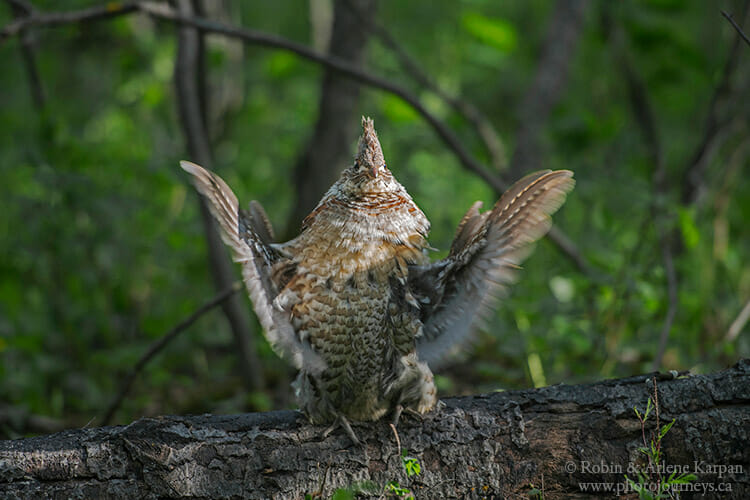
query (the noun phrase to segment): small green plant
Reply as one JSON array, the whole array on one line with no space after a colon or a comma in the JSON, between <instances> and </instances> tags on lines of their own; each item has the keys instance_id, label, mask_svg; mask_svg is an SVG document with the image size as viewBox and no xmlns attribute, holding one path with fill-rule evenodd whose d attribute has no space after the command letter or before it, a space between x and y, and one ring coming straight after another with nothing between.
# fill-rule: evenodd
<instances>
[{"instance_id":1,"label":"small green plant","mask_svg":"<svg viewBox=\"0 0 750 500\"><path fill-rule=\"evenodd\" d=\"M390 481L385 484L384 491L385 495L393 496L407 500L414 500L415 498L409 489L401 486L399 484L397 481Z\"/></svg>"},{"instance_id":2,"label":"small green plant","mask_svg":"<svg viewBox=\"0 0 750 500\"><path fill-rule=\"evenodd\" d=\"M538 487L531 483L529 485L530 489L528 493L528 498L535 500L544 500L544 476L542 473L541 478L541 485Z\"/></svg>"},{"instance_id":3,"label":"small green plant","mask_svg":"<svg viewBox=\"0 0 750 500\"><path fill-rule=\"evenodd\" d=\"M415 498L414 494L406 487L401 486L397 481L388 481L384 488L384 494L386 495L393 496L407 500L414 500ZM408 451L404 448L401 452L401 460L404 470L409 478L419 475L421 472L421 465L417 459L408 455Z\"/></svg>"},{"instance_id":4,"label":"small green plant","mask_svg":"<svg viewBox=\"0 0 750 500\"><path fill-rule=\"evenodd\" d=\"M642 413L634 406L634 411L641 425L642 439L644 446L637 449L647 458L648 463L645 469L641 468L636 469L636 479L630 478L626 473L625 478L630 488L639 495L640 500L654 500L672 498L679 498L679 489L676 485L687 484L697 479L697 475L690 473L680 473L676 471L665 477L662 473L665 469L661 446L662 440L675 423L674 419L662 427L659 417L658 394L655 377L654 384L653 396L648 398L646 410ZM655 417L656 429L651 432L649 438L646 437L646 423L653 410Z\"/></svg>"},{"instance_id":5,"label":"small green plant","mask_svg":"<svg viewBox=\"0 0 750 500\"><path fill-rule=\"evenodd\" d=\"M369 481L365 481L346 488L339 488L332 495L331 500L354 500L359 494L370 495L377 495L379 490L373 482ZM415 496L408 487L401 486L399 482L395 480L387 481L381 491L381 497L394 497L406 500L415 500ZM418 476L421 472L421 466L418 460L414 457L408 456L407 449L402 449L400 456L402 465L408 478ZM315 500L321 498L319 494L312 495L307 493L304 500Z\"/></svg>"},{"instance_id":6,"label":"small green plant","mask_svg":"<svg viewBox=\"0 0 750 500\"><path fill-rule=\"evenodd\" d=\"M531 488L528 492L528 498L530 499L539 500L543 500L544 498L542 490L541 490L530 483L529 486Z\"/></svg>"},{"instance_id":7,"label":"small green plant","mask_svg":"<svg viewBox=\"0 0 750 500\"><path fill-rule=\"evenodd\" d=\"M402 452L401 458L403 466L408 477L419 475L421 471L421 466L416 458L407 455L407 451L405 448Z\"/></svg>"}]
</instances>

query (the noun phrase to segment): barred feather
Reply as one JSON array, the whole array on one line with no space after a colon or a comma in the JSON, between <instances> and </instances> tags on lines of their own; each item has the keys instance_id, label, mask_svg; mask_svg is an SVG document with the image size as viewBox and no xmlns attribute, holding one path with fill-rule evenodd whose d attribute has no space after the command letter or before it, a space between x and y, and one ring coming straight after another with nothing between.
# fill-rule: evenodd
<instances>
[{"instance_id":1,"label":"barred feather","mask_svg":"<svg viewBox=\"0 0 750 500\"><path fill-rule=\"evenodd\" d=\"M494 303L516 279L519 266L533 249L533 243L546 234L551 225L551 215L559 209L575 183L569 170L553 171L546 170L528 175L516 183L504 194L491 211L479 213L480 203L475 203L461 221L448 258L430 265L412 269L410 278L416 297L427 305L423 310L424 332L417 345L419 357L434 369L452 352L458 350L471 339L472 330Z\"/></svg>"}]
</instances>

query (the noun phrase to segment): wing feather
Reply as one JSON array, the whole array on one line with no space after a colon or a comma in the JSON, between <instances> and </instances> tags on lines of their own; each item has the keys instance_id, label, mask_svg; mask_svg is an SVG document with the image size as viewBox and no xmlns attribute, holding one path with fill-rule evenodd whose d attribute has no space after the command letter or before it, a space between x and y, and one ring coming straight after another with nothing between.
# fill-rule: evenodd
<instances>
[{"instance_id":1,"label":"wing feather","mask_svg":"<svg viewBox=\"0 0 750 500\"><path fill-rule=\"evenodd\" d=\"M575 183L572 172L566 170L556 171L545 170L528 175L513 185L500 199L490 211L480 213L481 202L475 203L461 221L449 254L445 259L426 266L410 267L409 280L412 292L422 304L423 335L418 339L417 347L419 358L435 368L453 351L457 350L470 340L473 329L495 302L516 279L520 265L533 249L533 243L546 234L551 225L551 215L558 210Z\"/></svg>"},{"instance_id":2,"label":"wing feather","mask_svg":"<svg viewBox=\"0 0 750 500\"><path fill-rule=\"evenodd\" d=\"M279 292L272 279L272 265L285 257L271 245L273 233L265 213L258 202L251 203L248 212L240 211L237 198L229 187L220 177L192 162L180 161L181 167L192 176L193 183L198 191L207 199L210 211L219 224L223 241L232 249L234 260L241 263L243 278L257 315L269 342L277 354L291 362L296 368L318 375L326 366L321 357L313 351L310 345L300 339L289 320L290 315L289 311L273 307L273 300Z\"/></svg>"},{"instance_id":3,"label":"wing feather","mask_svg":"<svg viewBox=\"0 0 750 500\"><path fill-rule=\"evenodd\" d=\"M257 200L252 200L249 204L248 209L245 213L248 220L250 221L250 225L253 227L263 243L269 245L275 241L275 234L272 225L261 204Z\"/></svg>"}]
</instances>

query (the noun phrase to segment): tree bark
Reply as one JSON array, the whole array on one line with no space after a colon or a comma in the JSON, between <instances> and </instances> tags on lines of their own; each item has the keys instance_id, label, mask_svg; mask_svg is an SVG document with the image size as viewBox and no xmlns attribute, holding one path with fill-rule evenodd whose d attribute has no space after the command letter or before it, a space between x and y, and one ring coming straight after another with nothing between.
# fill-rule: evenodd
<instances>
[{"instance_id":1,"label":"tree bark","mask_svg":"<svg viewBox=\"0 0 750 500\"><path fill-rule=\"evenodd\" d=\"M545 499L589 496L593 484L624 488L624 474L634 477L629 465L642 462L638 447L643 446L642 428L632 408L644 409L654 387L654 375L572 386L565 385L446 399L443 406L418 421L408 417L399 426L400 445L421 463L421 474L407 478L402 467L394 434L386 422L354 426L364 446L354 446L342 430L322 439L323 428L309 425L299 412L289 411L236 415L145 418L126 426L72 430L51 435L0 442L0 498L161 498L187 496L197 498L303 498L307 494L329 498L335 490L371 481L378 496L388 481L396 481L421 498L527 498L533 486L541 490ZM697 473L696 492L682 497L729 498L750 498L750 449L747 445L750 428L750 360L742 360L732 368L716 374L676 378L657 374L659 418L662 426L674 418L674 424L662 441L662 467ZM644 429L647 439L655 421L653 411ZM614 497L615 488L603 496Z\"/></svg>"}]
</instances>

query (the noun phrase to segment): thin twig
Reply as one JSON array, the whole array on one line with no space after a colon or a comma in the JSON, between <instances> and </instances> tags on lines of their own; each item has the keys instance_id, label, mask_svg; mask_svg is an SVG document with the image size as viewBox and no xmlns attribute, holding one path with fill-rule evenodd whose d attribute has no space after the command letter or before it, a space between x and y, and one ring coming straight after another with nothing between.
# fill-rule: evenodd
<instances>
[{"instance_id":1,"label":"thin twig","mask_svg":"<svg viewBox=\"0 0 750 500\"><path fill-rule=\"evenodd\" d=\"M213 299L203 305L152 344L125 378L118 393L110 404L102 419L102 425L108 425L130 389L135 379L149 361L159 353L168 344L191 325L204 314L218 306L230 297L242 289L242 283L237 281L229 288L216 295Z\"/></svg>"},{"instance_id":2,"label":"thin twig","mask_svg":"<svg viewBox=\"0 0 750 500\"><path fill-rule=\"evenodd\" d=\"M731 15L722 10L721 13L731 24L746 43L750 46L750 40L747 35L743 32L742 28L735 22Z\"/></svg>"},{"instance_id":3,"label":"thin twig","mask_svg":"<svg viewBox=\"0 0 750 500\"><path fill-rule=\"evenodd\" d=\"M660 419L659 405L657 381L654 377L653 381L654 401L654 408L656 424L655 431L652 435L652 443L656 440L656 450L655 454L657 461L661 461L661 449L662 441ZM662 484L662 474L660 467L656 467L656 473L659 486Z\"/></svg>"},{"instance_id":4,"label":"thin twig","mask_svg":"<svg viewBox=\"0 0 750 500\"><path fill-rule=\"evenodd\" d=\"M592 279L593 282L602 281L608 278L604 274L594 270L570 237L557 226L553 225L547 234L547 238L555 244L562 252L574 265L580 272Z\"/></svg>"},{"instance_id":5,"label":"thin twig","mask_svg":"<svg viewBox=\"0 0 750 500\"><path fill-rule=\"evenodd\" d=\"M33 8L32 4L28 2L23 2L33 14L27 17L17 19L4 27L0 32L0 43L13 36L18 35L24 28L35 26L50 27L75 23L102 20L138 11L140 2L134 1L126 2L108 2L107 4L68 12L56 12L42 13Z\"/></svg>"},{"instance_id":6,"label":"thin twig","mask_svg":"<svg viewBox=\"0 0 750 500\"><path fill-rule=\"evenodd\" d=\"M733 342L737 338L744 327L750 319L750 300L749 300L735 319L730 326L725 336L724 341L727 342Z\"/></svg>"},{"instance_id":7,"label":"thin twig","mask_svg":"<svg viewBox=\"0 0 750 500\"><path fill-rule=\"evenodd\" d=\"M719 82L712 93L706 116L704 134L684 171L681 197L684 204L688 205L695 204L701 196L701 189L704 185L704 177L712 153L716 148L721 131L729 124L731 120L719 118L719 106L731 93L731 80L738 65L740 54L740 37L735 37L723 68ZM750 2L746 1L743 11L743 19L747 19L750 9Z\"/></svg>"},{"instance_id":8,"label":"thin twig","mask_svg":"<svg viewBox=\"0 0 750 500\"><path fill-rule=\"evenodd\" d=\"M397 443L398 455L400 458L401 454L401 444L400 440L399 435L395 426L392 422L389 425L395 437L396 443Z\"/></svg>"}]
</instances>

